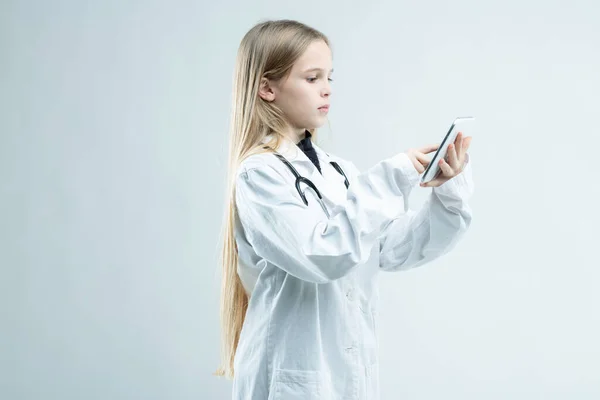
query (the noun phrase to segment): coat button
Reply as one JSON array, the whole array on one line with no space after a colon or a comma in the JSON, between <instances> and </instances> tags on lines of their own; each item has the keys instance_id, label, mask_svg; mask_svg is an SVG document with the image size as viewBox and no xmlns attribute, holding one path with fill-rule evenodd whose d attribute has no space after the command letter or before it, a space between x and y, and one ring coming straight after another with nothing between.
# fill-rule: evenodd
<instances>
[{"instance_id":1,"label":"coat button","mask_svg":"<svg viewBox=\"0 0 600 400\"><path fill-rule=\"evenodd\" d=\"M354 301L355 297L354 294L354 290L351 288L347 290L346 295L347 299L351 301Z\"/></svg>"}]
</instances>

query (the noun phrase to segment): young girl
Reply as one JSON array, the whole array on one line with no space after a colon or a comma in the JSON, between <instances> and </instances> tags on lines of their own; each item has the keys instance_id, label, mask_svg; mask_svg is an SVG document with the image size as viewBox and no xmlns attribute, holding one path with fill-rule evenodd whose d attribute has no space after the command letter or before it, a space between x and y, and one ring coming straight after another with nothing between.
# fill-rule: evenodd
<instances>
[{"instance_id":1,"label":"young girl","mask_svg":"<svg viewBox=\"0 0 600 400\"><path fill-rule=\"evenodd\" d=\"M280 20L259 23L245 35L239 47L235 72L229 163L229 205L226 216L222 260L222 364L216 374L233 378L233 399L255 400L280 399L290 400L379 399L377 343L378 272L404 270L422 265L450 251L471 224L471 212L467 202L473 187L467 152L471 138L460 135L448 151L448 161L440 163L442 174L424 186L434 187L428 200L418 212L405 209L405 202L429 162L425 154L437 150L437 145L413 149L384 160L362 173L350 162L325 151L312 142L318 128L325 122L331 98L332 57L328 39L320 32L296 21Z\"/></svg>"}]
</instances>

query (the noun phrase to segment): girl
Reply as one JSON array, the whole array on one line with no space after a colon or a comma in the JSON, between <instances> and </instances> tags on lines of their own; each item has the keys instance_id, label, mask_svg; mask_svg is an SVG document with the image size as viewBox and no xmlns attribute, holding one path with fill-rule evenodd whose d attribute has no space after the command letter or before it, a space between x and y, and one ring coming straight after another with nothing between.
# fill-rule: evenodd
<instances>
[{"instance_id":1,"label":"girl","mask_svg":"<svg viewBox=\"0 0 600 400\"><path fill-rule=\"evenodd\" d=\"M442 172L436 179L425 185L433 188L427 203L417 212L405 209L405 202L429 162L425 154L437 150L437 145L410 150L381 161L362 174L353 163L326 152L311 142L318 128L325 123L331 94L332 57L328 39L320 32L296 21L280 20L263 22L253 27L241 41L236 62L229 161L229 205L226 216L222 258L222 364L216 374L233 378L233 399L258 400L296 400L379 399L376 320L378 293L376 281L379 271L398 271L422 265L446 253L454 247L470 225L471 212L467 202L473 188L467 152L471 138L459 135L448 153L448 162L440 163Z\"/></svg>"}]
</instances>

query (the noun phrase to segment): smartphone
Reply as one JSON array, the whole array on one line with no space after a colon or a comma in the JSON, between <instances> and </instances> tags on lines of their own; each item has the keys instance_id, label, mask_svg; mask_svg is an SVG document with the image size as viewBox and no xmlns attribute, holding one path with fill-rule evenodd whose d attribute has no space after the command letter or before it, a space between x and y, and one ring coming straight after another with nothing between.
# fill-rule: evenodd
<instances>
[{"instance_id":1,"label":"smartphone","mask_svg":"<svg viewBox=\"0 0 600 400\"><path fill-rule=\"evenodd\" d=\"M469 125L469 121L474 121L475 117L457 117L453 122L425 171L421 177L421 183L425 183L434 179L441 171L441 170L438 164L443 157L447 162L446 155L447 151L450 144L454 143L458 132L463 132L463 137L465 137L463 128Z\"/></svg>"}]
</instances>

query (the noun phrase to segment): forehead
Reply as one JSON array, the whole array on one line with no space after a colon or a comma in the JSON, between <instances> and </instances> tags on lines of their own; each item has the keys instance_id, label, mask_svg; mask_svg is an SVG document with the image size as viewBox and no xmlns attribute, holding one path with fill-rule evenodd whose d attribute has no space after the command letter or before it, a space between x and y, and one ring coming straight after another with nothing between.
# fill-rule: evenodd
<instances>
[{"instance_id":1,"label":"forehead","mask_svg":"<svg viewBox=\"0 0 600 400\"><path fill-rule=\"evenodd\" d=\"M303 54L296 61L292 69L296 72L303 73L311 69L320 69L327 73L332 70L332 55L329 46L324 41L320 40L311 43Z\"/></svg>"}]
</instances>

